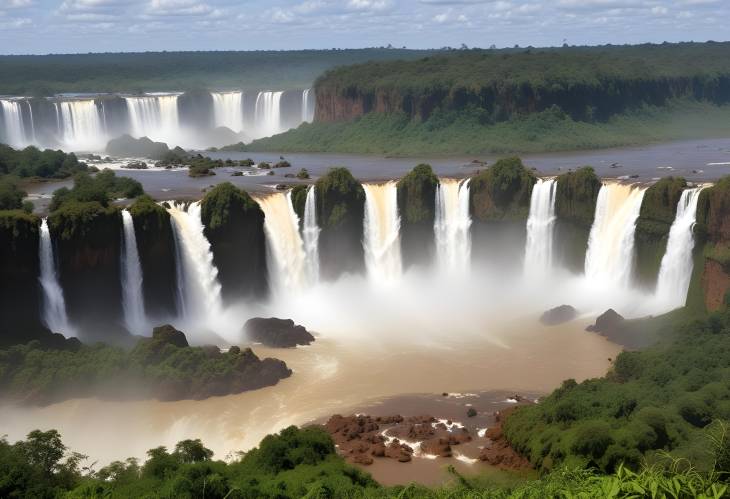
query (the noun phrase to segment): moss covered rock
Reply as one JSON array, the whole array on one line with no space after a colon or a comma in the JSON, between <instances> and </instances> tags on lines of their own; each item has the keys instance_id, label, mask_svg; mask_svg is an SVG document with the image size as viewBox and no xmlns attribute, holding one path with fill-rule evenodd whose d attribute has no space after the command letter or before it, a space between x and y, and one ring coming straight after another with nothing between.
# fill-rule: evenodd
<instances>
[{"instance_id":1,"label":"moss covered rock","mask_svg":"<svg viewBox=\"0 0 730 499\"><path fill-rule=\"evenodd\" d=\"M297 185L292 189L291 194L292 203L294 210L301 221L302 219L303 221L306 202L307 192L310 186L308 185Z\"/></svg>"},{"instance_id":2,"label":"moss covered rock","mask_svg":"<svg viewBox=\"0 0 730 499\"><path fill-rule=\"evenodd\" d=\"M406 266L413 264L426 264L431 261L434 250L435 197L439 182L430 165L426 164L419 164L398 182L397 187L398 208L401 220L401 240L403 259Z\"/></svg>"},{"instance_id":3,"label":"moss covered rock","mask_svg":"<svg viewBox=\"0 0 730 499\"><path fill-rule=\"evenodd\" d=\"M507 220L511 221L527 219L532 189L537 179L534 173L525 167L520 159L515 157L498 160L493 166L472 178L470 185L470 209L473 219L478 222Z\"/></svg>"},{"instance_id":4,"label":"moss covered rock","mask_svg":"<svg viewBox=\"0 0 730 499\"><path fill-rule=\"evenodd\" d=\"M169 214L164 208L156 203L148 196L141 196L128 208L134 221L135 234L143 276L143 289L145 308L147 314L152 317L162 317L173 316L176 312L176 292L177 286L174 237Z\"/></svg>"},{"instance_id":5,"label":"moss covered rock","mask_svg":"<svg viewBox=\"0 0 730 499\"><path fill-rule=\"evenodd\" d=\"M345 272L360 272L364 267L364 256L362 244L365 195L363 187L352 175L348 168L332 168L327 174L319 179L316 184L317 210L317 218L321 231L319 241L321 275L326 278L335 278Z\"/></svg>"},{"instance_id":6,"label":"moss covered rock","mask_svg":"<svg viewBox=\"0 0 730 499\"><path fill-rule=\"evenodd\" d=\"M222 286L222 293L224 300L231 302L244 297L264 297L268 291L268 286L264 224L264 213L256 202L245 192L226 182L218 185L206 194L202 201L201 217L205 228L205 234L211 244L215 263L219 272L218 276Z\"/></svg>"}]
</instances>

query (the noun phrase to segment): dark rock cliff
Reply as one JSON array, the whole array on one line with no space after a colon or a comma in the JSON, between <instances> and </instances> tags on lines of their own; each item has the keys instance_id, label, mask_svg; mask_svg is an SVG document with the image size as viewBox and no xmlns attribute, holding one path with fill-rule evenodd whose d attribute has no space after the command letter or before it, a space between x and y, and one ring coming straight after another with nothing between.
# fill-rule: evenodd
<instances>
[{"instance_id":1,"label":"dark rock cliff","mask_svg":"<svg viewBox=\"0 0 730 499\"><path fill-rule=\"evenodd\" d=\"M439 180L429 164L420 164L400 180L397 185L398 206L401 222L400 235L403 261L405 266L416 264L427 265L431 262L434 256L434 224L436 207L435 201Z\"/></svg>"}]
</instances>

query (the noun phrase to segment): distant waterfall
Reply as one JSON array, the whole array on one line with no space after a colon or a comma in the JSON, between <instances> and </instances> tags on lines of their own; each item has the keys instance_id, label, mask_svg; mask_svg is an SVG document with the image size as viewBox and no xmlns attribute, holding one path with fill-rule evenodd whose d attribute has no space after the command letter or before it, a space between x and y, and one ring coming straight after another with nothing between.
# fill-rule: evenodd
<instances>
[{"instance_id":1,"label":"distant waterfall","mask_svg":"<svg viewBox=\"0 0 730 499\"><path fill-rule=\"evenodd\" d=\"M289 290L299 290L307 286L306 253L303 241L299 231L299 219L293 207L291 199L291 190L287 194L278 193L256 198L265 215L264 227L266 236L270 278L274 291L279 293Z\"/></svg>"},{"instance_id":2,"label":"distant waterfall","mask_svg":"<svg viewBox=\"0 0 730 499\"><path fill-rule=\"evenodd\" d=\"M178 107L178 95L156 95L152 94L140 97L125 97L131 126L131 135L137 138L146 137L154 140L172 143L179 139L180 129Z\"/></svg>"},{"instance_id":3,"label":"distant waterfall","mask_svg":"<svg viewBox=\"0 0 730 499\"><path fill-rule=\"evenodd\" d=\"M302 234L306 259L306 271L310 282L315 283L319 281L319 253L318 249L320 228L317 223L316 214L316 187L313 185L308 188L305 204L304 215L304 220L302 228Z\"/></svg>"},{"instance_id":4,"label":"distant waterfall","mask_svg":"<svg viewBox=\"0 0 730 499\"><path fill-rule=\"evenodd\" d=\"M550 271L553 261L553 244L555 220L555 195L557 183L555 179L538 179L532 190L529 215L527 222L527 235L525 251L524 270L526 275L531 277L545 275Z\"/></svg>"},{"instance_id":5,"label":"distant waterfall","mask_svg":"<svg viewBox=\"0 0 730 499\"><path fill-rule=\"evenodd\" d=\"M264 137L281 133L282 129L281 124L281 98L284 92L273 92L267 91L258 93L255 105L255 115L254 117L258 135Z\"/></svg>"},{"instance_id":6,"label":"distant waterfall","mask_svg":"<svg viewBox=\"0 0 730 499\"><path fill-rule=\"evenodd\" d=\"M72 150L98 151L103 150L106 144L106 136L100 111L93 99L81 100L64 101L55 103L61 135L60 139L63 145Z\"/></svg>"},{"instance_id":7,"label":"distant waterfall","mask_svg":"<svg viewBox=\"0 0 730 499\"><path fill-rule=\"evenodd\" d=\"M47 223L47 219L44 218L41 223L40 232L39 257L40 261L40 281L42 289L43 303L42 319L46 326L53 332L59 332L68 337L74 334L69 324L63 292L59 282L50 233Z\"/></svg>"},{"instance_id":8,"label":"distant waterfall","mask_svg":"<svg viewBox=\"0 0 730 499\"><path fill-rule=\"evenodd\" d=\"M31 108L29 100L6 100L4 99L0 101L0 109L2 109L4 137L2 141L13 147L23 147L29 143L26 130L25 122L22 110L22 103L27 103L29 109Z\"/></svg>"},{"instance_id":9,"label":"distant waterfall","mask_svg":"<svg viewBox=\"0 0 730 499\"><path fill-rule=\"evenodd\" d=\"M364 240L365 262L369 278L375 283L384 283L396 281L400 278L402 271L400 236L400 217L398 212L397 193L397 184L394 180L383 184L362 184L366 194L364 229Z\"/></svg>"},{"instance_id":10,"label":"distant waterfall","mask_svg":"<svg viewBox=\"0 0 730 499\"><path fill-rule=\"evenodd\" d=\"M470 178L462 181L454 179L441 179L436 192L436 209L434 230L435 234L437 259L439 267L445 271L465 272L470 268L471 252L471 240L470 233L471 219L469 211L469 199L470 193L469 186Z\"/></svg>"},{"instance_id":11,"label":"distant waterfall","mask_svg":"<svg viewBox=\"0 0 730 499\"><path fill-rule=\"evenodd\" d=\"M172 225L176 247L177 263L178 309L183 317L194 319L204 319L208 317L217 317L223 309L221 295L221 286L218 280L218 271L214 264L210 243L204 235L204 228L201 218L201 206L200 202L191 203L186 211L184 205L171 202L168 211L171 215Z\"/></svg>"},{"instance_id":12,"label":"distant waterfall","mask_svg":"<svg viewBox=\"0 0 730 499\"><path fill-rule=\"evenodd\" d=\"M305 89L302 93L302 122L307 122L311 123L314 119L315 105L314 99L312 97L313 89Z\"/></svg>"},{"instance_id":13,"label":"distant waterfall","mask_svg":"<svg viewBox=\"0 0 730 499\"><path fill-rule=\"evenodd\" d=\"M683 191L678 204L675 219L670 229L666 251L661 262L656 291L657 300L669 310L681 307L686 304L687 295L693 270L693 258L694 240L693 229L695 225L698 200L702 188L692 188Z\"/></svg>"},{"instance_id":14,"label":"distant waterfall","mask_svg":"<svg viewBox=\"0 0 730 499\"><path fill-rule=\"evenodd\" d=\"M623 286L629 286L631 279L634 260L634 241L635 229L645 191L643 188L617 183L608 183L601 187L597 201L594 221L590 232L585 262L585 274L589 279L613 283Z\"/></svg>"},{"instance_id":15,"label":"distant waterfall","mask_svg":"<svg viewBox=\"0 0 730 499\"><path fill-rule=\"evenodd\" d=\"M134 334L142 334L146 332L147 324L144 306L142 282L143 276L138 251L133 219L128 210L122 210L123 226L123 250L121 258L122 280L122 300L125 322L128 330Z\"/></svg>"},{"instance_id":16,"label":"distant waterfall","mask_svg":"<svg viewBox=\"0 0 730 499\"><path fill-rule=\"evenodd\" d=\"M216 127L226 127L235 132L240 132L243 128L244 117L243 112L243 91L234 91L232 92L215 92L211 93L214 107L214 119Z\"/></svg>"}]
</instances>

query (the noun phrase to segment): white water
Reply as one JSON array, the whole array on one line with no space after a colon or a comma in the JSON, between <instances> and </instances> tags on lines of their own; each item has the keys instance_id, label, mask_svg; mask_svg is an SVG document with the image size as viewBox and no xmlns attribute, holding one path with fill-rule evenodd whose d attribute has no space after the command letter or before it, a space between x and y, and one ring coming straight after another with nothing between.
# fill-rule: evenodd
<instances>
[{"instance_id":1,"label":"white water","mask_svg":"<svg viewBox=\"0 0 730 499\"><path fill-rule=\"evenodd\" d=\"M45 217L41 222L40 233L39 255L40 263L40 281L42 289L43 303L42 319L46 326L53 332L62 333L67 337L76 335L69 324L63 292L59 282L50 233Z\"/></svg>"},{"instance_id":2,"label":"white water","mask_svg":"<svg viewBox=\"0 0 730 499\"><path fill-rule=\"evenodd\" d=\"M258 93L255 105L255 113L254 117L257 136L261 137L265 137L277 134L282 132L281 121L281 112L280 103L283 92L273 92L267 91Z\"/></svg>"},{"instance_id":3,"label":"white water","mask_svg":"<svg viewBox=\"0 0 730 499\"><path fill-rule=\"evenodd\" d=\"M122 302L126 327L131 333L139 335L148 332L147 324L144 306L142 282L143 276L138 251L133 219L128 209L122 211L124 243L121 258Z\"/></svg>"},{"instance_id":4,"label":"white water","mask_svg":"<svg viewBox=\"0 0 730 499\"><path fill-rule=\"evenodd\" d=\"M402 274L401 250L400 241L400 217L398 212L397 195L397 184L394 180L383 184L363 184L366 195L364 226L364 237L363 241L367 273L372 282L380 284L398 281Z\"/></svg>"},{"instance_id":5,"label":"white water","mask_svg":"<svg viewBox=\"0 0 730 499\"><path fill-rule=\"evenodd\" d=\"M13 147L24 147L28 142L21 106L23 101L19 100L6 100L0 100L0 107L2 111L4 135L4 142ZM30 102L28 106L30 109Z\"/></svg>"},{"instance_id":6,"label":"white water","mask_svg":"<svg viewBox=\"0 0 730 499\"><path fill-rule=\"evenodd\" d=\"M305 122L312 123L314 119L315 103L312 97L312 89L305 89L302 94L302 121Z\"/></svg>"},{"instance_id":7,"label":"white water","mask_svg":"<svg viewBox=\"0 0 730 499\"><path fill-rule=\"evenodd\" d=\"M178 95L172 95L148 95L140 97L125 97L131 128L131 135L137 138L146 137L156 141L161 141L176 145L180 140L180 127L178 109Z\"/></svg>"},{"instance_id":8,"label":"white water","mask_svg":"<svg viewBox=\"0 0 730 499\"><path fill-rule=\"evenodd\" d=\"M319 282L319 254L318 249L320 228L318 226L316 216L316 187L313 185L308 188L305 204L304 215L304 219L302 227L302 235L305 253L306 271L310 283L315 283Z\"/></svg>"},{"instance_id":9,"label":"white water","mask_svg":"<svg viewBox=\"0 0 730 499\"><path fill-rule=\"evenodd\" d=\"M634 259L634 249L636 221L639 215L645 188L617 183L605 183L600 189L596 206L594 222L591 228L585 262L585 274L590 281L628 287L631 281Z\"/></svg>"},{"instance_id":10,"label":"white water","mask_svg":"<svg viewBox=\"0 0 730 499\"><path fill-rule=\"evenodd\" d=\"M171 216L172 225L176 247L177 264L178 310L185 319L198 321L204 323L208 320L218 318L223 309L221 295L221 286L218 280L218 271L214 264L211 246L204 234L204 228L201 218L201 207L200 202L191 203L186 211L183 204L170 202L169 212Z\"/></svg>"},{"instance_id":11,"label":"white water","mask_svg":"<svg viewBox=\"0 0 730 499\"><path fill-rule=\"evenodd\" d=\"M306 254L303 241L299 231L299 219L293 207L291 199L291 190L285 194L276 193L256 199L265 214L264 226L266 237L270 281L272 285L272 289L275 294L302 290L307 284Z\"/></svg>"},{"instance_id":12,"label":"white water","mask_svg":"<svg viewBox=\"0 0 730 499\"><path fill-rule=\"evenodd\" d=\"M55 106L60 128L60 141L65 148L82 151L98 151L103 150L107 142L102 119L100 112L93 99L56 102Z\"/></svg>"},{"instance_id":13,"label":"white water","mask_svg":"<svg viewBox=\"0 0 730 499\"><path fill-rule=\"evenodd\" d=\"M696 220L697 204L702 187L683 190L678 204L675 219L670 229L666 251L662 258L655 295L658 303L670 310L685 306L693 269L693 260L692 255L695 244L693 230Z\"/></svg>"},{"instance_id":14,"label":"white water","mask_svg":"<svg viewBox=\"0 0 730 499\"><path fill-rule=\"evenodd\" d=\"M235 132L240 132L243 128L244 117L243 112L243 91L235 91L233 92L215 92L211 93L214 109L214 121L215 127L226 127Z\"/></svg>"},{"instance_id":15,"label":"white water","mask_svg":"<svg viewBox=\"0 0 730 499\"><path fill-rule=\"evenodd\" d=\"M556 219L555 212L555 193L557 183L555 179L538 179L532 190L529 215L527 222L527 235L525 251L524 270L526 276L532 277L545 276L550 273L553 262L554 228Z\"/></svg>"},{"instance_id":16,"label":"white water","mask_svg":"<svg viewBox=\"0 0 730 499\"><path fill-rule=\"evenodd\" d=\"M471 219L469 211L469 180L444 179L440 179L436 194L435 235L437 260L439 268L446 272L455 272L464 273L470 268L471 252L471 240L470 233Z\"/></svg>"}]
</instances>

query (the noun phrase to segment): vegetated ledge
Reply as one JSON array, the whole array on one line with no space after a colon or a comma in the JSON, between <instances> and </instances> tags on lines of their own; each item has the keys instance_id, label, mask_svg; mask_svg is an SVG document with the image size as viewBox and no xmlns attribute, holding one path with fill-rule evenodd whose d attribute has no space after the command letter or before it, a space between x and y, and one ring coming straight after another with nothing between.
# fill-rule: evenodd
<instances>
[{"instance_id":1,"label":"vegetated ledge","mask_svg":"<svg viewBox=\"0 0 730 499\"><path fill-rule=\"evenodd\" d=\"M271 358L259 359L249 347L244 349L234 346L225 352L214 346L190 347L184 334L168 324L154 329L152 338L140 338L130 351L103 344L85 345L72 338L54 348L45 348L37 341L0 350L0 396L28 405L45 405L73 398L92 397L114 400L134 400L152 398L167 401L190 399L200 400L213 396L224 396L273 385L293 374L283 361Z\"/></svg>"}]
</instances>

